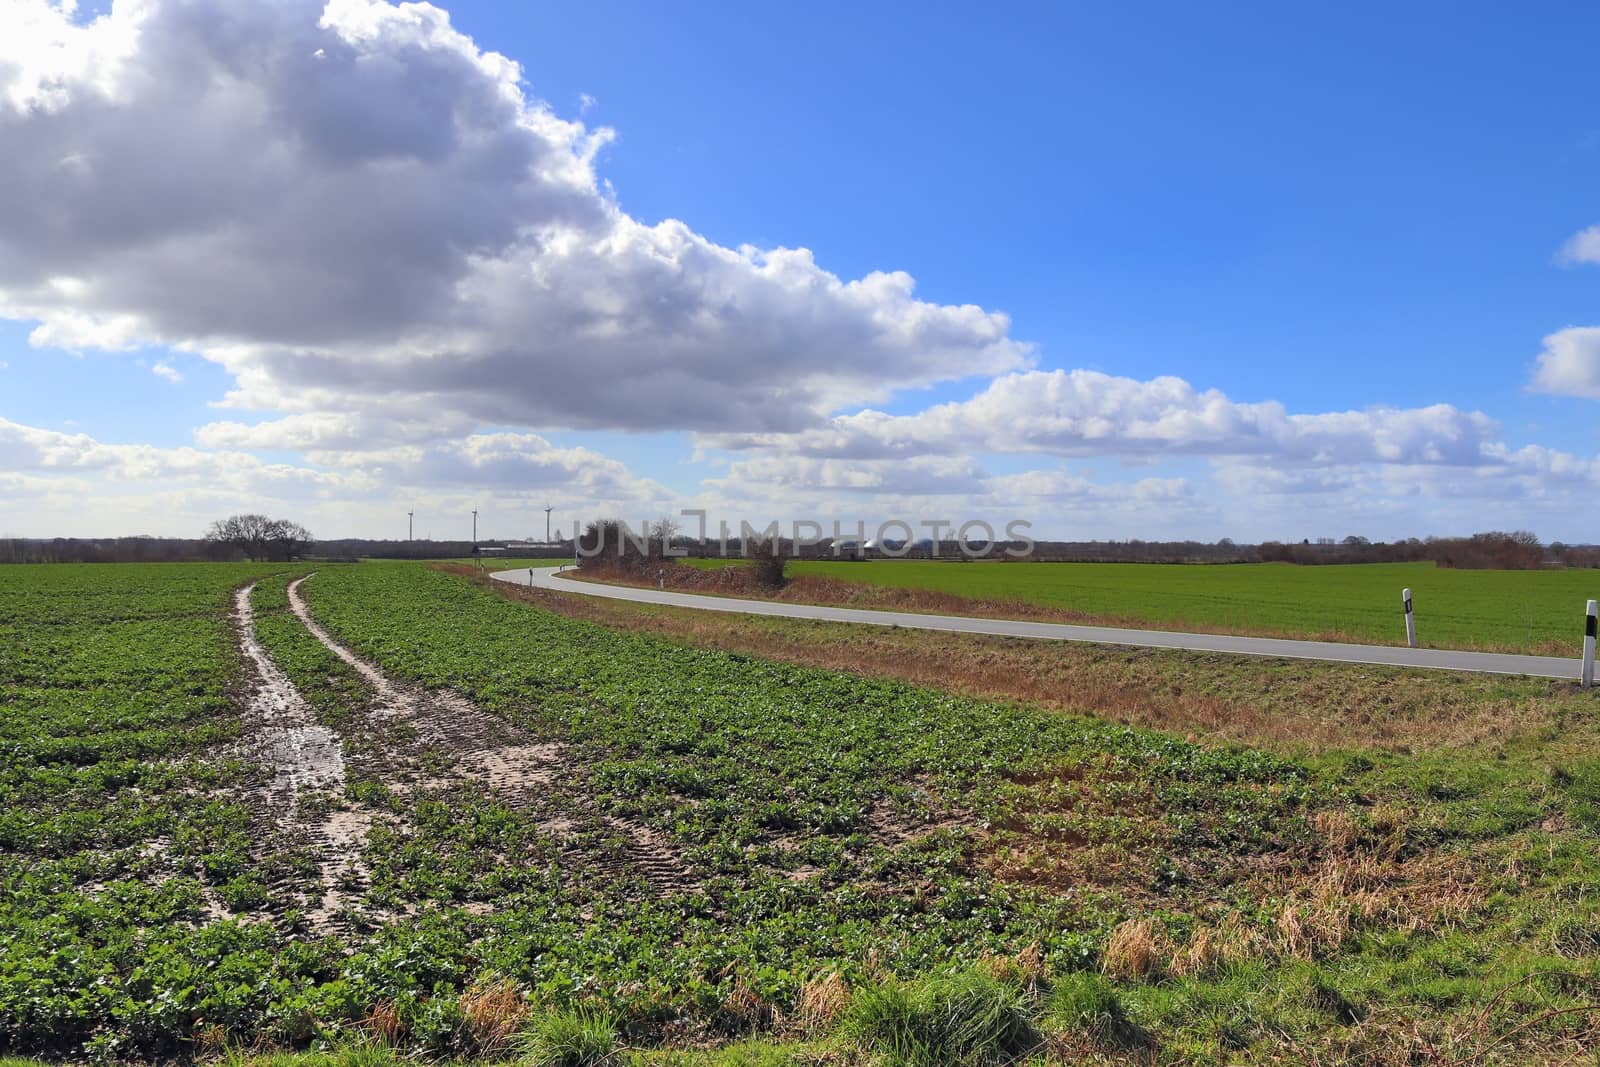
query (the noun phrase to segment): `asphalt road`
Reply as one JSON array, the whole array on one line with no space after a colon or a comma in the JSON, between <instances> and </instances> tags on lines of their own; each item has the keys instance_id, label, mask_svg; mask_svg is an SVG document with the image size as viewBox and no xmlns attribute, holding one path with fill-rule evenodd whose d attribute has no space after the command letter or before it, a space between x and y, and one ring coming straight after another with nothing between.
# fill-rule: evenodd
<instances>
[{"instance_id":1,"label":"asphalt road","mask_svg":"<svg viewBox=\"0 0 1600 1067\"><path fill-rule=\"evenodd\" d=\"M561 576L555 568L495 572L494 580L569 593L681 608L871 625L1113 645L1427 669L1463 671L1578 680L1582 666L1578 655L1566 658L1249 637L855 609L678 593L576 580Z\"/></svg>"}]
</instances>

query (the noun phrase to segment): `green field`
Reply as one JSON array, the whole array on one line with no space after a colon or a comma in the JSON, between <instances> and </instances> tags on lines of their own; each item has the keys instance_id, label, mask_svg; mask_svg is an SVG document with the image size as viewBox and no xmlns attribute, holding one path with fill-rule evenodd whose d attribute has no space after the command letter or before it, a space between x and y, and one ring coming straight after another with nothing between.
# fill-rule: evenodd
<instances>
[{"instance_id":1,"label":"green field","mask_svg":"<svg viewBox=\"0 0 1600 1067\"><path fill-rule=\"evenodd\" d=\"M1585 600L1600 597L1600 570L1488 571L1437 569L1432 563L1313 566L1266 564L1200 566L1148 564L950 562L906 560L879 560L862 562L794 561L787 568L791 576L815 576L889 588L924 590L978 600L1022 602L1089 615L1174 627L1198 625L1262 634L1319 634L1366 642L1404 642L1401 590L1413 589L1420 644L1441 647L1490 647L1522 651L1576 652L1581 642ZM720 565L722 561L695 561L699 565Z\"/></svg>"},{"instance_id":2,"label":"green field","mask_svg":"<svg viewBox=\"0 0 1600 1067\"><path fill-rule=\"evenodd\" d=\"M364 678L324 647L289 609L288 583L304 566L35 566L0 571L0 1055L148 1060L335 1048L354 1066L411 1057L576 1063L963 1064L1117 1062L1425 1062L1536 1063L1595 1047L1600 951L1600 768L1589 696L1533 686L1525 698L1549 704L1526 729L1513 717L1482 747L1418 752L1336 751L1310 757L1218 746L1107 722L696 647L565 617L506 597L465 575L414 564L329 565L302 586L317 621L388 680ZM253 580L254 632L344 760L340 785L284 776L282 707L259 711L252 668L227 613L235 590Z\"/></svg>"}]
</instances>

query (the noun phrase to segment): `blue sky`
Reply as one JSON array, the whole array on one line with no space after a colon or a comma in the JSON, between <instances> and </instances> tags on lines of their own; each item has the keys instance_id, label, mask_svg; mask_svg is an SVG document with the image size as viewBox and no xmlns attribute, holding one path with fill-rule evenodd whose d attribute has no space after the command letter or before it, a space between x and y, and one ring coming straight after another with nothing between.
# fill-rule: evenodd
<instances>
[{"instance_id":1,"label":"blue sky","mask_svg":"<svg viewBox=\"0 0 1600 1067\"><path fill-rule=\"evenodd\" d=\"M1363 405L1419 395L1469 406L1499 398L1531 365L1543 332L1591 317L1594 278L1556 266L1555 249L1593 215L1600 174L1600 86L1593 80L1589 42L1600 14L1580 4L1515 17L1502 5L1354 5L1329 14L1292 5L1239 6L1231 17L1190 4L1151 5L1136 13L1039 3L976 15L968 4L930 7L917 19L890 8L680 7L642 4L610 6L455 4L454 20L480 39L513 42L534 93L575 111L584 92L595 99L589 116L620 131L602 164L627 210L646 221L678 216L723 244L802 245L845 277L888 266L912 271L924 298L1002 308L1052 364L1093 366L1138 377L1172 374L1293 405ZM1316 364L1336 359L1351 373L1332 379Z\"/></svg>"},{"instance_id":2,"label":"blue sky","mask_svg":"<svg viewBox=\"0 0 1600 1067\"><path fill-rule=\"evenodd\" d=\"M138 490L76 512L42 482L107 478L112 460L47 464L40 432L86 434L98 444L239 453L303 471L272 503L307 510L328 533L354 533L405 497L447 510L484 497L523 523L541 492L570 510L707 505L734 513L1026 513L1060 536L1400 536L1518 525L1568 539L1598 539L1600 343L1577 333L1567 355L1550 356L1546 336L1595 323L1600 267L1560 250L1600 216L1600 94L1588 54L1600 17L1591 5L1140 6L866 6L507 4L450 3L449 24L471 42L408 39L400 18L377 37L341 30L359 55L405 66L428 49L495 51L518 63L527 106L615 137L590 151L552 136L591 167L597 196L642 228L674 220L721 248L810 249L817 268L847 282L877 271L907 271L919 302L1009 315L1003 337L1026 354L997 355L982 329L939 345L874 337L841 359L884 366L878 378L828 362L866 327L820 310L693 278L683 258L671 300L708 290L749 335L692 334L665 348L649 333L625 352L591 352L581 337L520 348L497 317L494 361L463 366L478 393L453 410L434 371L343 400L276 349L305 343L357 376L391 345L439 344L436 320L422 331L403 307L378 331L319 322L317 337L216 312L81 267L88 282L63 298L13 265L26 257L92 264L93 235L0 231L0 417L34 433L11 452L17 504L0 533L112 533L127 522L175 533L214 503L251 501L265 490L246 477L145 468ZM1052 424L1032 438L981 427L915 429L930 406L970 401L1003 375L1062 370L1142 383L1170 376L1236 405L1278 404L1291 417L1451 408L1401 432L1406 448L1363 447L1383 425L1340 426L1337 440L1284 445L1303 429L1233 429L1082 432L1105 383L1081 383L1068 407L1017 413L1015 425ZM726 401L745 421L695 403L715 374L651 411L545 397L530 383L598 392L583 368L652 359L683 366L753 350L772 365ZM0 137L76 157L109 135L72 112L91 90L54 71L72 102L51 110L16 89ZM794 436L866 407L903 418L890 433L942 480L937 492L906 492L876 447ZM346 432L331 449L286 431L247 438L202 426L377 415L440 420L411 442ZM333 122L344 144L410 119L332 81L294 97L297 121ZM317 5L288 2L244 35L268 56L284 41L315 43ZM200 223L176 209L148 226L146 278L160 246L253 214L240 200ZM464 190L460 202L509 219L528 209L512 180ZM226 40L160 15L134 35L134 63L160 39ZM812 369L849 380L766 412L762 398L792 389ZM36 326L61 318L125 317L114 338L59 326L29 340ZM631 264L605 310L625 324L644 291ZM1032 471L1081 481L1030 497L1015 480ZM528 466L528 499L509 458L484 459L491 436ZM1322 488L1281 498L1259 487L1291 475ZM49 33L83 31L101 11L85 6ZM1188 401L1127 416L1186 422ZM475 93L477 69L428 92ZM150 189L180 188L192 176L154 172ZM523 392L495 399L489 366ZM443 266L427 280L441 293L461 279ZM1529 445L1565 458L1503 461ZM43 30L0 47L42 51ZM304 262L261 263L294 281ZM219 409L241 373L257 380ZM86 212L66 194L48 210Z\"/></svg>"}]
</instances>

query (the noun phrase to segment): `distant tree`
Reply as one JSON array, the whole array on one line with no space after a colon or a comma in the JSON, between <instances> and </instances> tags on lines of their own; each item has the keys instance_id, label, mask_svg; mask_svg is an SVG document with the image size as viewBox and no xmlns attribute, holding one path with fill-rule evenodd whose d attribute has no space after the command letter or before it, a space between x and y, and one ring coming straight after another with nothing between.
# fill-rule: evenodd
<instances>
[{"instance_id":1,"label":"distant tree","mask_svg":"<svg viewBox=\"0 0 1600 1067\"><path fill-rule=\"evenodd\" d=\"M280 557L286 561L291 561L305 555L314 540L310 531L300 524L287 520L275 520L272 530L272 545L274 557Z\"/></svg>"},{"instance_id":2,"label":"distant tree","mask_svg":"<svg viewBox=\"0 0 1600 1067\"><path fill-rule=\"evenodd\" d=\"M205 536L205 541L230 548L253 560L279 559L289 561L302 556L312 543L312 536L306 528L288 520L272 519L259 513L247 513L232 516L212 523Z\"/></svg>"},{"instance_id":3,"label":"distant tree","mask_svg":"<svg viewBox=\"0 0 1600 1067\"><path fill-rule=\"evenodd\" d=\"M1474 533L1470 538L1430 539L1427 545L1428 555L1443 567L1483 569L1537 569L1545 564L1545 552L1536 535L1528 531Z\"/></svg>"},{"instance_id":4,"label":"distant tree","mask_svg":"<svg viewBox=\"0 0 1600 1067\"><path fill-rule=\"evenodd\" d=\"M653 544L652 553L659 552L661 556L667 557L670 549L676 547L680 540L681 528L679 523L669 516L662 517L648 524L649 537Z\"/></svg>"}]
</instances>

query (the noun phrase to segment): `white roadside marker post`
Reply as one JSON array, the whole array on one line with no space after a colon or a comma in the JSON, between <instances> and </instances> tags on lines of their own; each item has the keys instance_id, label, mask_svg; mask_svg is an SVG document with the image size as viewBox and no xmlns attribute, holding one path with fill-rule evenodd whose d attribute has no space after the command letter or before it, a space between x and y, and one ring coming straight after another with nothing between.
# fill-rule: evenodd
<instances>
[{"instance_id":1,"label":"white roadside marker post","mask_svg":"<svg viewBox=\"0 0 1600 1067\"><path fill-rule=\"evenodd\" d=\"M534 584L534 568L530 566L529 571L529 587L532 588Z\"/></svg>"},{"instance_id":2,"label":"white roadside marker post","mask_svg":"<svg viewBox=\"0 0 1600 1067\"><path fill-rule=\"evenodd\" d=\"M664 576L665 572L663 568L658 571L658 578L659 588L664 591Z\"/></svg>"},{"instance_id":3,"label":"white roadside marker post","mask_svg":"<svg viewBox=\"0 0 1600 1067\"><path fill-rule=\"evenodd\" d=\"M1413 609L1412 590L1406 587L1403 591L1403 601L1405 622L1408 647L1417 648L1416 632Z\"/></svg>"},{"instance_id":4,"label":"white roadside marker post","mask_svg":"<svg viewBox=\"0 0 1600 1067\"><path fill-rule=\"evenodd\" d=\"M1582 688L1588 689L1593 687L1595 670L1597 627L1597 601L1592 599L1587 602L1581 681Z\"/></svg>"}]
</instances>

